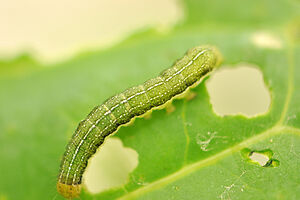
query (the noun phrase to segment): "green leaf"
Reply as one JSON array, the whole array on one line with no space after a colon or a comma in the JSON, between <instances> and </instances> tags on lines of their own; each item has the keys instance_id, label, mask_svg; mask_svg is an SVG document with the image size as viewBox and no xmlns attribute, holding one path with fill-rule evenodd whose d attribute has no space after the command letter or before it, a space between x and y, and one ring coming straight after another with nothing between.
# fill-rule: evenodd
<instances>
[{"instance_id":1,"label":"green leaf","mask_svg":"<svg viewBox=\"0 0 300 200\"><path fill-rule=\"evenodd\" d=\"M169 66L189 48L201 44L210 44L218 46L224 57L224 64L233 66L240 62L252 63L258 66L271 93L272 101L269 112L260 116L249 118L240 115L219 117L213 111L204 82L194 89L198 96L191 101L179 100L174 101L176 110L169 114L162 110L153 112L151 120L137 119L133 126L121 128L114 137L119 137L125 146L136 150L139 155L139 162L137 167L130 175L129 181L123 186L95 195L90 194L84 189L82 199L164 199L297 199L300 195L300 100L300 51L298 34L300 27L298 21L294 19L299 13L299 4L295 1L230 1L192 1L185 1L187 21L164 36L151 30L133 36L119 45L106 50L83 55L55 66L44 68L29 59L0 63L0 161L0 199L63 199L56 192L55 186L61 157L66 144L77 125L95 105L101 104L107 98L131 86L139 84L148 79L157 76L159 72ZM253 33L266 29L282 39L282 49L268 49L255 46L251 39ZM250 161L250 152L266 153L274 162L264 167ZM197 142L197 136L207 137L208 132L217 134L218 138L209 142L209 151L203 151Z\"/></svg>"}]
</instances>

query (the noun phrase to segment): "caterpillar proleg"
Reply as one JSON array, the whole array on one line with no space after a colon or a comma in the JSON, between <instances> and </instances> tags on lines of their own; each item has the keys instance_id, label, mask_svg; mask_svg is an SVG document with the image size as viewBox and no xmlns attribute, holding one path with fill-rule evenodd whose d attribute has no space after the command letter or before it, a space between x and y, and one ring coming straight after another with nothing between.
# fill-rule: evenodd
<instances>
[{"instance_id":1,"label":"caterpillar proleg","mask_svg":"<svg viewBox=\"0 0 300 200\"><path fill-rule=\"evenodd\" d=\"M163 71L158 77L148 80L140 85L132 87L117 95L110 97L102 104L94 108L85 119L80 122L67 147L61 162L57 185L57 189L60 194L66 198L74 198L80 196L82 176L87 166L89 158L95 153L98 148L104 141L107 136L115 133L120 126L127 124L135 118L153 110L160 108L175 98L179 98L186 90L199 84L203 77L205 76L220 64L221 60L221 56L219 52L215 47L209 46L199 46L190 49L181 59L175 62L173 66Z\"/></svg>"}]
</instances>

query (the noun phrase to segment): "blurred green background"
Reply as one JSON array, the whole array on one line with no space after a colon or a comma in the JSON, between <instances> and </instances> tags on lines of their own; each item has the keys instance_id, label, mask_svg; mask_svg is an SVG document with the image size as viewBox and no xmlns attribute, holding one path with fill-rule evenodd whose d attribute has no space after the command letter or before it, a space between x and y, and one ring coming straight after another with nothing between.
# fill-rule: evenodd
<instances>
[{"instance_id":1,"label":"blurred green background","mask_svg":"<svg viewBox=\"0 0 300 200\"><path fill-rule=\"evenodd\" d=\"M77 125L95 105L101 104L108 97L155 76L183 55L187 49L200 44L211 44L219 47L224 57L223 68L233 69L243 66L257 69L263 74L248 82L248 89L234 81L228 89L220 82L223 93L216 96L206 90L206 85L210 91L218 91L216 84L209 89L210 80L195 89L198 97L189 103L183 100L174 102L176 109L175 113L167 114L163 111L155 111L150 120L138 119L133 126L122 128L97 154L85 178L81 199L132 199L136 197L143 199L297 199L300 195L299 171L300 161L299 137L300 133L299 77L300 3L296 0L225 0L179 0L81 1L6 1L2 0L0 8L0 196L0 200L19 199L62 199L55 187L61 157L68 141ZM269 169L246 163L241 157L239 151L243 147L258 149L271 149L281 164L279 168ZM194 163L199 163L197 170L158 188L150 186ZM231 73L225 79L230 81L239 76L239 82L253 77L247 71L242 74ZM219 100L226 116L222 117L215 115L216 108L210 97ZM252 86L259 81L267 92L257 93L258 89ZM201 162L211 158L217 162L207 162L208 168L202 168ZM272 127L283 127L284 131L272 131ZM232 84L241 87L233 94ZM241 105L237 105L244 95L248 95ZM224 157L222 151L233 151ZM150 188L147 192L141 191L141 187ZM204 147L203 141L213 141ZM264 102L261 110L254 110Z\"/></svg>"}]
</instances>

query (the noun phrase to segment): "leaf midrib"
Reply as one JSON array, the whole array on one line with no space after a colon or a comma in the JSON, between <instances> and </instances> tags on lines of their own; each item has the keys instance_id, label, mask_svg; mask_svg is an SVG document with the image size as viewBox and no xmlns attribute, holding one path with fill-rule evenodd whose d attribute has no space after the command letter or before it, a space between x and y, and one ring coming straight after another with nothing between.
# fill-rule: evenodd
<instances>
[{"instance_id":1,"label":"leaf midrib","mask_svg":"<svg viewBox=\"0 0 300 200\"><path fill-rule=\"evenodd\" d=\"M192 164L187 165L176 172L151 183L148 185L126 194L117 200L124 200L134 198L153 190L158 189L185 176L186 175L194 172L199 169L203 167L208 166L218 161L227 156L239 151L248 146L256 143L267 138L278 134L282 132L295 134L300 136L300 129L288 126L279 126L277 125L261 133L242 142L234 146L224 150L214 155L203 160L201 160Z\"/></svg>"}]
</instances>

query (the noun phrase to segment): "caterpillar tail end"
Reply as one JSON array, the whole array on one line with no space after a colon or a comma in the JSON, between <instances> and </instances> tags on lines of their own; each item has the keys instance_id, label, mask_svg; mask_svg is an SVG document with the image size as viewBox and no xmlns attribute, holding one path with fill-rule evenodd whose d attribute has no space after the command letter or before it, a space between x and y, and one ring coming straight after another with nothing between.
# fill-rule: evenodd
<instances>
[{"instance_id":1,"label":"caterpillar tail end","mask_svg":"<svg viewBox=\"0 0 300 200\"><path fill-rule=\"evenodd\" d=\"M59 182L57 182L57 190L63 197L67 199L71 199L79 197L81 190L81 185L77 184L78 185L70 185Z\"/></svg>"}]
</instances>

